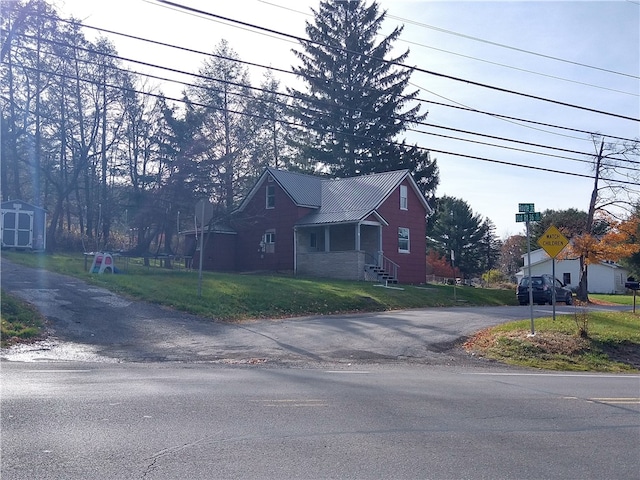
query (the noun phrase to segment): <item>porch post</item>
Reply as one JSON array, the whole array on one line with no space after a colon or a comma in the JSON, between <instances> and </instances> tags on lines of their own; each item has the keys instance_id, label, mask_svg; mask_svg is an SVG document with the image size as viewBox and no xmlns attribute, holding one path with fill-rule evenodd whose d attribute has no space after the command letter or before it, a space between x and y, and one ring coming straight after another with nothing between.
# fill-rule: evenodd
<instances>
[{"instance_id":1,"label":"porch post","mask_svg":"<svg viewBox=\"0 0 640 480\"><path fill-rule=\"evenodd\" d=\"M361 226L358 222L355 226L355 250L358 251L361 249Z\"/></svg>"},{"instance_id":2,"label":"porch post","mask_svg":"<svg viewBox=\"0 0 640 480\"><path fill-rule=\"evenodd\" d=\"M293 243L294 241L293 249L293 256L294 254L293 263L293 267L294 275L298 274L297 273L297 262L298 234L297 227L294 227L293 232Z\"/></svg>"},{"instance_id":3,"label":"porch post","mask_svg":"<svg viewBox=\"0 0 640 480\"><path fill-rule=\"evenodd\" d=\"M324 252L330 252L330 228L329 226L325 226L324 228L325 248Z\"/></svg>"},{"instance_id":4,"label":"porch post","mask_svg":"<svg viewBox=\"0 0 640 480\"><path fill-rule=\"evenodd\" d=\"M378 231L378 257L377 262L378 260L378 266L383 266L383 251L382 232L383 226L379 224Z\"/></svg>"}]
</instances>

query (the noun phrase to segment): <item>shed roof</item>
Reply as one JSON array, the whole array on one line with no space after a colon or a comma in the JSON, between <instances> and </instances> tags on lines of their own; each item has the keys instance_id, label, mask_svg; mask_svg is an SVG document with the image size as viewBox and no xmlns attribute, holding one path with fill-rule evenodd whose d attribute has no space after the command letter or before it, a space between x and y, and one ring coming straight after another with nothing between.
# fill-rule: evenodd
<instances>
[{"instance_id":1,"label":"shed roof","mask_svg":"<svg viewBox=\"0 0 640 480\"><path fill-rule=\"evenodd\" d=\"M13 210L17 209L24 210L36 210L47 211L43 208L18 199L14 200L9 200L1 203L1 209Z\"/></svg>"}]
</instances>

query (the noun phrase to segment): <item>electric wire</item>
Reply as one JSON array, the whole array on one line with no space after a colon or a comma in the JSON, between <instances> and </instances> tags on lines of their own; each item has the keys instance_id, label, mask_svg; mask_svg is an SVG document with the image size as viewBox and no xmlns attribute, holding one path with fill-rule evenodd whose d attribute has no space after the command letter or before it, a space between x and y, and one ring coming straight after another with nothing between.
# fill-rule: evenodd
<instances>
[{"instance_id":1,"label":"electric wire","mask_svg":"<svg viewBox=\"0 0 640 480\"><path fill-rule=\"evenodd\" d=\"M544 77L590 87L632 96L640 97L640 94L624 91L571 79L517 67L473 56L467 55L436 47L422 43L399 38L398 41L404 43L437 51L448 54L510 69ZM308 17L313 16L305 12L264 0L258 0L258 2L267 5L296 13ZM404 23L417 25L424 28L437 28L408 19L392 15L386 13L385 18L395 19ZM557 60L569 63L575 63L570 61L562 59ZM584 65L588 67L600 70L601 68ZM450 33L458 35L455 31Z\"/></svg>"},{"instance_id":2,"label":"electric wire","mask_svg":"<svg viewBox=\"0 0 640 480\"><path fill-rule=\"evenodd\" d=\"M399 67L404 68L442 78L464 83L475 86L532 99L599 114L636 122L640 122L640 118L636 118L624 115L573 104L513 90L483 83L421 68L416 66L412 67L399 62L378 58L359 52L337 47L335 47L287 33L216 14L184 5L168 0L155 0L155 1L178 9L196 13L258 30L267 32L295 40L303 44L312 44L336 50L343 53L353 54Z\"/></svg>"},{"instance_id":3,"label":"electric wire","mask_svg":"<svg viewBox=\"0 0 640 480\"><path fill-rule=\"evenodd\" d=\"M157 45L176 49L205 56L231 61L255 67L286 74L297 76L298 74L290 70L275 67L223 56L214 53L206 52L155 40L148 39L137 36L99 27L89 25L71 20L58 19L63 22L107 33L141 41ZM597 135L598 133L580 129L557 125L483 111L461 104L464 108L455 105L451 105L435 102L418 97L413 100L418 102L434 104L450 108L459 109L499 118L520 122L528 123L590 135ZM409 81L411 85L452 102L460 103L430 91ZM572 136L564 135L557 132L552 132L542 129L537 130L547 133L564 136L571 138L588 141L588 139ZM636 140L608 134L602 134L608 138L632 142ZM170 70L170 68L152 64L148 64L157 68ZM190 75L192 73L182 72L186 74Z\"/></svg>"},{"instance_id":4,"label":"electric wire","mask_svg":"<svg viewBox=\"0 0 640 480\"><path fill-rule=\"evenodd\" d=\"M192 73L168 67L163 67L147 62L131 59L107 52L100 52L90 48L70 45L56 40L44 39L45 42L65 47L73 48L90 53L96 53L112 59L158 68L208 81L212 81L237 87L297 100L297 96L222 79L213 78L205 75ZM559 151L592 157L593 154L585 152L518 140L439 125L422 121L416 121L415 124L435 128L449 130L454 132L483 137L495 140L521 144L534 147ZM590 161L568 157L563 157L542 152L536 152L466 139L409 128L406 130L418 133L467 142L473 142L487 146L492 146L547 156L551 156L581 162L590 163ZM128 73L139 74L162 81L169 81L196 88L201 88L220 93L221 91L214 88L185 82L149 74L142 74L110 65L108 68L122 71ZM253 99L254 97L233 91L233 95ZM640 163L629 159L611 158L615 160L631 163ZM264 99L265 103L278 103L274 100ZM388 120L397 120L399 117L391 116ZM359 113L370 114L374 113L360 110ZM89 60L77 59L82 62L91 63ZM314 112L321 115L325 113L319 110ZM621 166L622 168L635 170L631 167ZM56 74L53 72L47 72L41 71L41 73ZM32 38L26 34L22 36ZM97 66L104 66L98 64L92 63Z\"/></svg>"},{"instance_id":5,"label":"electric wire","mask_svg":"<svg viewBox=\"0 0 640 480\"><path fill-rule=\"evenodd\" d=\"M417 145L410 146L426 153L438 153L496 164L533 170L582 178L595 179L595 175L584 174L576 172L570 172L533 165L511 162L484 157L428 147L424 147ZM185 100L154 93L150 92L141 92L135 89L125 86L108 84L91 80L79 79L73 76L63 74L56 71L51 74L66 78L83 81L106 87L128 91L132 93L144 94L162 100L169 100L177 102L184 102ZM247 112L243 112L226 109L229 113L247 116L264 120L273 121L291 126L304 128L303 125L283 119L277 119L265 117ZM616 184L625 185L637 186L637 182L611 178L605 179L600 177L601 180ZM191 105L213 110L225 110L221 108L192 101L189 101ZM389 140L382 140L387 144L402 147L408 146L403 143ZM361 135L345 134L348 137L363 139L369 138ZM324 129L324 133L334 133ZM32 67L24 67L33 70L37 70Z\"/></svg>"}]
</instances>

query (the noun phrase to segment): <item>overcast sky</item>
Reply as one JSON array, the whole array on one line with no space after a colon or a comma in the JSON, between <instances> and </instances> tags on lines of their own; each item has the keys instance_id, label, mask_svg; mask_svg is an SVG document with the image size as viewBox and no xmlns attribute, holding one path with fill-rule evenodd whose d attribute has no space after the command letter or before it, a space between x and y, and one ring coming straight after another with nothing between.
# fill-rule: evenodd
<instances>
[{"instance_id":1,"label":"overcast sky","mask_svg":"<svg viewBox=\"0 0 640 480\"><path fill-rule=\"evenodd\" d=\"M596 110L638 120L640 113L640 1L552 1L520 2L381 0L377 2L387 13L383 34L402 24L405 28L396 46L398 51L410 49L407 64L416 67L411 83L423 99L558 126L627 138L640 137L640 122L586 110ZM408 141L440 152L432 152L441 172L437 196L449 195L465 200L476 213L493 221L501 238L524 231L524 225L514 222L519 203L535 203L536 210L577 208L586 212L594 180L539 169L592 175L587 156L486 137L490 136L593 154L596 149L586 133L510 120L424 102L423 109L429 112L426 123L405 134ZM170 8L154 0L58 0L60 13L81 19L85 24L211 53L222 39L226 39L242 60L288 70L297 62L290 50L300 45L285 37ZM177 3L286 34L304 37L304 26L319 1L293 0L173 0ZM206 57L108 34L121 56L195 73ZM132 64L129 68L188 82L189 77ZM179 97L183 86L169 83L161 85L166 95ZM251 83L259 85L265 69L252 68ZM295 81L294 76L275 72L283 86ZM553 101L539 100L486 87L495 87ZM586 108L574 108L553 103L560 102ZM535 170L505 163L533 166ZM86 35L92 39L96 32L87 30ZM526 154L513 148L534 151Z\"/></svg>"}]
</instances>

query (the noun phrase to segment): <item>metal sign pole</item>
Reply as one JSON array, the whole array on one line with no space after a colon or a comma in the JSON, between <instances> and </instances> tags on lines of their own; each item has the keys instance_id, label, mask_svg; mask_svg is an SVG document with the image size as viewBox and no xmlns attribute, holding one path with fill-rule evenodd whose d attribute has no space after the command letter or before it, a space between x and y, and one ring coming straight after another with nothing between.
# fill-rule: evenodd
<instances>
[{"instance_id":1,"label":"metal sign pole","mask_svg":"<svg viewBox=\"0 0 640 480\"><path fill-rule=\"evenodd\" d=\"M202 285L203 255L204 257L204 235L205 213L205 203L203 200L202 205L202 213L201 226L202 230L200 240L200 246L199 265L198 288L198 297L201 297Z\"/></svg>"},{"instance_id":2,"label":"metal sign pole","mask_svg":"<svg viewBox=\"0 0 640 480\"><path fill-rule=\"evenodd\" d=\"M526 221L526 229L527 245L528 267L528 288L529 298L530 312L531 332L531 336L535 335L534 319L533 298L532 280L531 269L531 257L530 236L529 221L529 217L527 214Z\"/></svg>"},{"instance_id":3,"label":"metal sign pole","mask_svg":"<svg viewBox=\"0 0 640 480\"><path fill-rule=\"evenodd\" d=\"M556 283L555 262L555 257L552 257L552 275L553 279L552 300L552 318L554 322L556 319L556 286L555 281Z\"/></svg>"}]
</instances>

